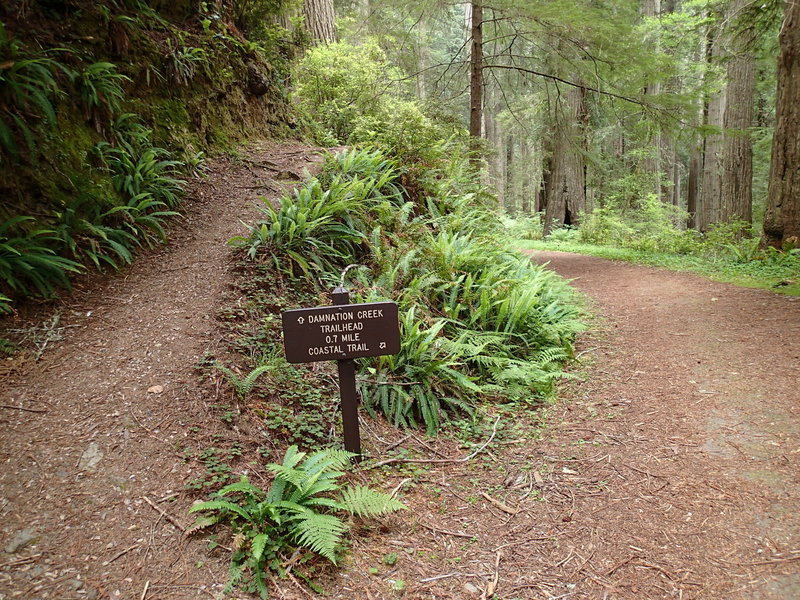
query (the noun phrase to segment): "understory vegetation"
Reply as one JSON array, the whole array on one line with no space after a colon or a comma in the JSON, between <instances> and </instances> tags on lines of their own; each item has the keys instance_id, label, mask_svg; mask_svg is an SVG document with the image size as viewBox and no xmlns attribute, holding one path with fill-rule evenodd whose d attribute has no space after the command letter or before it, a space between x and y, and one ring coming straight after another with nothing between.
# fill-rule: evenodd
<instances>
[{"instance_id":1,"label":"understory vegetation","mask_svg":"<svg viewBox=\"0 0 800 600\"><path fill-rule=\"evenodd\" d=\"M582 329L580 304L566 282L520 255L508 243L496 201L470 165L466 131L428 112L398 86L388 85L385 60L379 47L367 42L362 48L337 43L312 49L299 64L295 99L318 143L350 146L327 155L320 173L277 199L261 198L259 218L245 223L244 233L230 240L240 261L235 305L222 308L219 317L234 339L229 355L208 357L205 373L215 381L226 380L228 389L212 405L222 421L234 427L245 409L266 433L260 452L271 457L287 446L309 449L339 446L338 390L329 365L287 364L281 347L280 312L287 309L331 304L329 292L341 282L350 289L352 302L394 301L398 304L401 345L399 354L359 360L358 384L363 408L383 427L419 428L432 436L446 431L469 446L484 442L493 421L491 437L517 434L512 415L540 410L552 398L556 382L568 376L563 365L572 357L575 334ZM205 467L206 473L192 488L212 492L211 499L195 509L214 513L202 526L230 520L236 543L228 588L239 585L265 594L265 569L280 577L287 557L299 551L334 558L333 546L316 544L292 529L300 523L286 506L276 506L276 495L253 487L248 480L236 484L230 468L219 468L228 450L220 447L212 458L197 449L186 453ZM304 580L317 572L314 561L306 560L302 571ZM332 506L319 505L326 516L333 517Z\"/></svg>"},{"instance_id":2,"label":"understory vegetation","mask_svg":"<svg viewBox=\"0 0 800 600\"><path fill-rule=\"evenodd\" d=\"M354 455L347 452L328 449L318 451L308 455L292 445L287 449L282 464L267 464L267 469L274 474L274 480L267 493L255 486L244 476L237 482L225 486L217 492L212 500L196 504L189 511L206 513L197 518L190 532L206 528L223 521L230 522L237 541L231 564L229 581L225 591L229 594L237 585L264 598L269 598L267 579L271 572L286 575L283 552L304 547L336 564L348 525L335 512L360 517L377 516L407 508L402 503L389 495L363 486L346 486L337 481L344 475L343 469Z\"/></svg>"},{"instance_id":3,"label":"understory vegetation","mask_svg":"<svg viewBox=\"0 0 800 600\"><path fill-rule=\"evenodd\" d=\"M705 234L681 227L687 216L675 207L658 201L654 196L646 194L630 203L621 205L612 201L588 214L578 226L556 228L544 236L541 215L527 218L506 218L506 225L520 248L537 249L551 249L595 255L607 258L694 272L719 280L752 287L769 288L784 294L800 295L800 249L790 244L782 249L762 246L758 227L744 221L715 224Z\"/></svg>"},{"instance_id":4,"label":"understory vegetation","mask_svg":"<svg viewBox=\"0 0 800 600\"><path fill-rule=\"evenodd\" d=\"M235 16L206 2L197 9L179 1L169 9L157 10L138 0L118 0L108 3L78 2L59 8L41 3L9 2L0 9L0 189L5 197L0 206L0 313L12 312L13 301L30 296L52 297L59 288L68 288L72 277L89 269L116 270L131 263L136 252L166 241L165 221L176 215L187 178L201 173L206 150L219 150L244 137L246 131L256 125L264 132L286 130L291 122L280 83L287 75L293 42L288 31L263 25L249 29L250 40L236 29ZM49 19L59 24L38 31L29 25ZM254 6L240 9L239 18L245 20Z\"/></svg>"},{"instance_id":5,"label":"understory vegetation","mask_svg":"<svg viewBox=\"0 0 800 600\"><path fill-rule=\"evenodd\" d=\"M361 361L360 389L365 408L372 414L382 413L394 426L423 426L429 434L435 434L445 419L472 414L484 400L536 404L549 396L557 379L564 376L561 365L571 355L573 337L580 328L575 300L565 282L516 253L496 233L500 225L499 217L485 206L480 186L470 179L440 178L422 172L414 182L415 196L400 181L410 173L400 164L376 150L346 150L328 158L324 170L289 197L282 198L278 207L266 200L263 205L264 219L250 225L249 233L232 241L251 259L267 265L289 283L312 279L320 294L335 287L345 266L357 265L348 275L355 301L393 300L399 305L402 347L399 354Z\"/></svg>"}]
</instances>

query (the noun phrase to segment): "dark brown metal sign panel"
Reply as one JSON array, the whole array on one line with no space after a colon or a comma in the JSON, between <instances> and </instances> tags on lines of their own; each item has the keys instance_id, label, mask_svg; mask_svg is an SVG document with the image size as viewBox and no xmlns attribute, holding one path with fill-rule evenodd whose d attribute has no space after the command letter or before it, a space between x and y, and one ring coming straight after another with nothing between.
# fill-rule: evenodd
<instances>
[{"instance_id":1,"label":"dark brown metal sign panel","mask_svg":"<svg viewBox=\"0 0 800 600\"><path fill-rule=\"evenodd\" d=\"M348 359L395 354L400 351L400 340L397 305L392 302L378 302L291 310L282 313L284 344L287 362L298 363Z\"/></svg>"}]
</instances>

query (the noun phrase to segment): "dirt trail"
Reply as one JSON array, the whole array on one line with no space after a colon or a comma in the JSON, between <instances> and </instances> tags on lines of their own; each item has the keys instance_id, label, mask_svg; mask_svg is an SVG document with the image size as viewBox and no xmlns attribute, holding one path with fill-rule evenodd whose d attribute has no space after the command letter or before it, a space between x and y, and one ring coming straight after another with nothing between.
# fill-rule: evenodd
<instances>
[{"instance_id":1,"label":"dirt trail","mask_svg":"<svg viewBox=\"0 0 800 600\"><path fill-rule=\"evenodd\" d=\"M591 458L581 457L578 470L607 481L608 495L586 498L575 505L573 520L586 531L584 575L609 597L672 597L774 599L800 599L800 308L800 299L715 283L693 276L570 254L532 253L535 260L547 263L593 299L595 310L606 319L611 332L585 349L595 355L594 379L583 387L577 399L593 409L578 422L570 411L559 433L562 444L568 431L581 431L581 438L599 445ZM649 583L641 581L644 571L651 575Z\"/></svg>"},{"instance_id":2,"label":"dirt trail","mask_svg":"<svg viewBox=\"0 0 800 600\"><path fill-rule=\"evenodd\" d=\"M594 330L579 339L577 370L584 378L564 385L564 398L549 410L544 431L514 426L537 417L522 410L484 454L464 463L440 465L434 459L463 455L464 450L443 445L418 447L434 461L422 472L382 473L385 485L402 487L412 512L384 533L353 542L353 562L337 583L335 598L392 598L391 586L402 580L407 596L414 599L659 600L797 600L800 589L800 300L711 282L698 277L564 253L531 253L535 261L546 262L587 294L598 317ZM378 452L398 443L383 431L369 440ZM382 564L382 556L399 556L393 566Z\"/></svg>"},{"instance_id":3,"label":"dirt trail","mask_svg":"<svg viewBox=\"0 0 800 600\"><path fill-rule=\"evenodd\" d=\"M253 206L258 194L273 195L320 158L310 149L293 144L262 144L251 148L244 160L214 162L206 179L193 183L187 197L186 218L173 233L170 244L144 257L122 274L104 281L90 281L63 300L54 332L66 337L64 342L53 341L38 363L28 353L0 364L0 465L0 598L140 598L146 585L148 598L198 598L220 590L226 579L224 562L210 569L196 560L206 555L188 550L177 526L186 520L186 502L177 497L190 472L179 451L194 423L210 419L194 369L205 352L219 347L215 318L232 277L227 239L243 231L240 221L255 217Z\"/></svg>"}]
</instances>

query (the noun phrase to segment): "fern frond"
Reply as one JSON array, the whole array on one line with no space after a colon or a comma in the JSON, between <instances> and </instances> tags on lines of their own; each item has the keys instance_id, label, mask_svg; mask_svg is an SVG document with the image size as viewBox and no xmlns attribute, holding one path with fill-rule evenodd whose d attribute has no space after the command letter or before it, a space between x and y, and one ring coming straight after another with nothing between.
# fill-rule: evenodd
<instances>
[{"instance_id":1,"label":"fern frond","mask_svg":"<svg viewBox=\"0 0 800 600\"><path fill-rule=\"evenodd\" d=\"M247 521L252 520L251 515L240 506L231 502L222 500L212 500L197 504L191 507L189 511L190 514L196 512L204 510L214 510L223 511L222 517L223 516L225 511L234 513Z\"/></svg>"},{"instance_id":2,"label":"fern frond","mask_svg":"<svg viewBox=\"0 0 800 600\"><path fill-rule=\"evenodd\" d=\"M306 510L294 517L294 522L291 528L292 536L299 545L306 547L337 564L336 549L347 528L339 518L331 515L319 514L309 510Z\"/></svg>"},{"instance_id":3,"label":"fern frond","mask_svg":"<svg viewBox=\"0 0 800 600\"><path fill-rule=\"evenodd\" d=\"M398 500L388 494L362 486L347 487L342 491L340 503L343 509L353 514L360 516L377 516L401 510L407 510L408 507Z\"/></svg>"},{"instance_id":4,"label":"fern frond","mask_svg":"<svg viewBox=\"0 0 800 600\"><path fill-rule=\"evenodd\" d=\"M253 559L256 563L261 560L267 543L269 541L269 537L265 534L261 533L252 538L251 545L251 554Z\"/></svg>"},{"instance_id":5,"label":"fern frond","mask_svg":"<svg viewBox=\"0 0 800 600\"><path fill-rule=\"evenodd\" d=\"M212 526L224 519L224 515L220 513L209 516L199 516L193 524L185 530L186 535L191 535L202 529Z\"/></svg>"},{"instance_id":6,"label":"fern frond","mask_svg":"<svg viewBox=\"0 0 800 600\"><path fill-rule=\"evenodd\" d=\"M273 370L273 365L262 365L252 370L241 382L241 388L245 393L249 393L252 389L258 378L267 371Z\"/></svg>"},{"instance_id":7,"label":"fern frond","mask_svg":"<svg viewBox=\"0 0 800 600\"><path fill-rule=\"evenodd\" d=\"M217 492L218 495L223 496L236 492L240 492L251 496L255 498L263 498L264 494L261 489L251 484L246 476L242 476L240 481L226 485Z\"/></svg>"}]
</instances>

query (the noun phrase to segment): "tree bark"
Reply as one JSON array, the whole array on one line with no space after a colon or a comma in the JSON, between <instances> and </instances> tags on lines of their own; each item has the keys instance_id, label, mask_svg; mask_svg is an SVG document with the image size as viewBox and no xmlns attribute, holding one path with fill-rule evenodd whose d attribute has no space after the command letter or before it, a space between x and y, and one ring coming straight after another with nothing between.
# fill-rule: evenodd
<instances>
[{"instance_id":1,"label":"tree bark","mask_svg":"<svg viewBox=\"0 0 800 600\"><path fill-rule=\"evenodd\" d=\"M518 206L516 200L517 195L514 184L513 172L515 156L515 147L514 149L515 139L512 133L508 133L506 140L505 172L504 176L505 180L506 208L512 215L518 213Z\"/></svg>"},{"instance_id":2,"label":"tree bark","mask_svg":"<svg viewBox=\"0 0 800 600\"><path fill-rule=\"evenodd\" d=\"M695 227L702 232L707 231L710 225L719 221L719 214L721 186L722 160L721 154L722 136L721 132L707 135L705 139L703 158L703 172L701 192L698 197L695 215ZM721 131L723 124L725 101L725 87L712 95L708 100L705 124ZM707 55L709 63L717 62L723 54L722 47L722 34L717 30L709 33L709 50Z\"/></svg>"},{"instance_id":3,"label":"tree bark","mask_svg":"<svg viewBox=\"0 0 800 600\"><path fill-rule=\"evenodd\" d=\"M317 45L322 45L336 42L336 27L333 0L304 0L303 5L305 26L313 41Z\"/></svg>"},{"instance_id":4,"label":"tree bark","mask_svg":"<svg viewBox=\"0 0 800 600\"><path fill-rule=\"evenodd\" d=\"M648 142L651 147L650 153L644 162L643 167L644 171L652 176L652 192L661 200L661 150L661 132L658 124L652 124ZM642 6L642 13L645 18L655 18L659 16L661 12L661 0L644 0ZM646 96L654 96L661 93L661 86L660 82L648 82L645 89ZM655 47L660 46L658 38L653 40Z\"/></svg>"},{"instance_id":5,"label":"tree bark","mask_svg":"<svg viewBox=\"0 0 800 600\"><path fill-rule=\"evenodd\" d=\"M754 107L755 59L749 49L755 37L755 28L751 25L738 31L731 37L731 46L734 53L728 61L727 72L728 79L725 110L723 120L725 130L722 142L722 177L720 189L720 203L719 222L729 222L737 220L752 221L752 146L749 130L751 126ZM735 19L750 0L734 0L731 5L731 19Z\"/></svg>"},{"instance_id":6,"label":"tree bark","mask_svg":"<svg viewBox=\"0 0 800 600\"><path fill-rule=\"evenodd\" d=\"M482 6L480 2L471 2L471 17L470 21L471 29L470 81L470 119L469 134L473 141L473 155L471 161L474 167L478 167L480 163L479 149L480 145L476 143L481 137L483 86L483 72Z\"/></svg>"},{"instance_id":7,"label":"tree bark","mask_svg":"<svg viewBox=\"0 0 800 600\"><path fill-rule=\"evenodd\" d=\"M739 16L750 0L733 0L726 13L727 30L718 34L714 41L713 58L726 57L726 84L724 89L709 101L708 124L722 128L722 133L709 135L706 140L706 147L701 209L698 213L698 229L705 232L713 223L726 223L736 220L752 221L752 150L749 129L752 123L755 76L755 60L749 48L755 36L754 28L741 23Z\"/></svg>"},{"instance_id":8,"label":"tree bark","mask_svg":"<svg viewBox=\"0 0 800 600\"><path fill-rule=\"evenodd\" d=\"M484 109L485 135L490 152L488 159L488 179L495 191L499 207L506 207L505 164L504 134L501 122L497 118L503 106L501 102L495 101L496 92L492 92L490 86L485 90L486 101Z\"/></svg>"},{"instance_id":9,"label":"tree bark","mask_svg":"<svg viewBox=\"0 0 800 600\"><path fill-rule=\"evenodd\" d=\"M587 116L585 89L570 87L567 91L562 93L563 99L556 108L554 120L553 148L551 170L546 192L545 222L544 226L545 234L549 233L555 225L578 225L582 213L586 212L585 167L584 155L585 145L585 123Z\"/></svg>"},{"instance_id":10,"label":"tree bark","mask_svg":"<svg viewBox=\"0 0 800 600\"><path fill-rule=\"evenodd\" d=\"M784 21L779 35L780 53L778 60L778 80L776 98L776 123L772 149L767 211L765 216L763 241L766 245L781 247L788 244L800 247L800 167L800 83L800 3L796 1L786 2Z\"/></svg>"}]
</instances>

